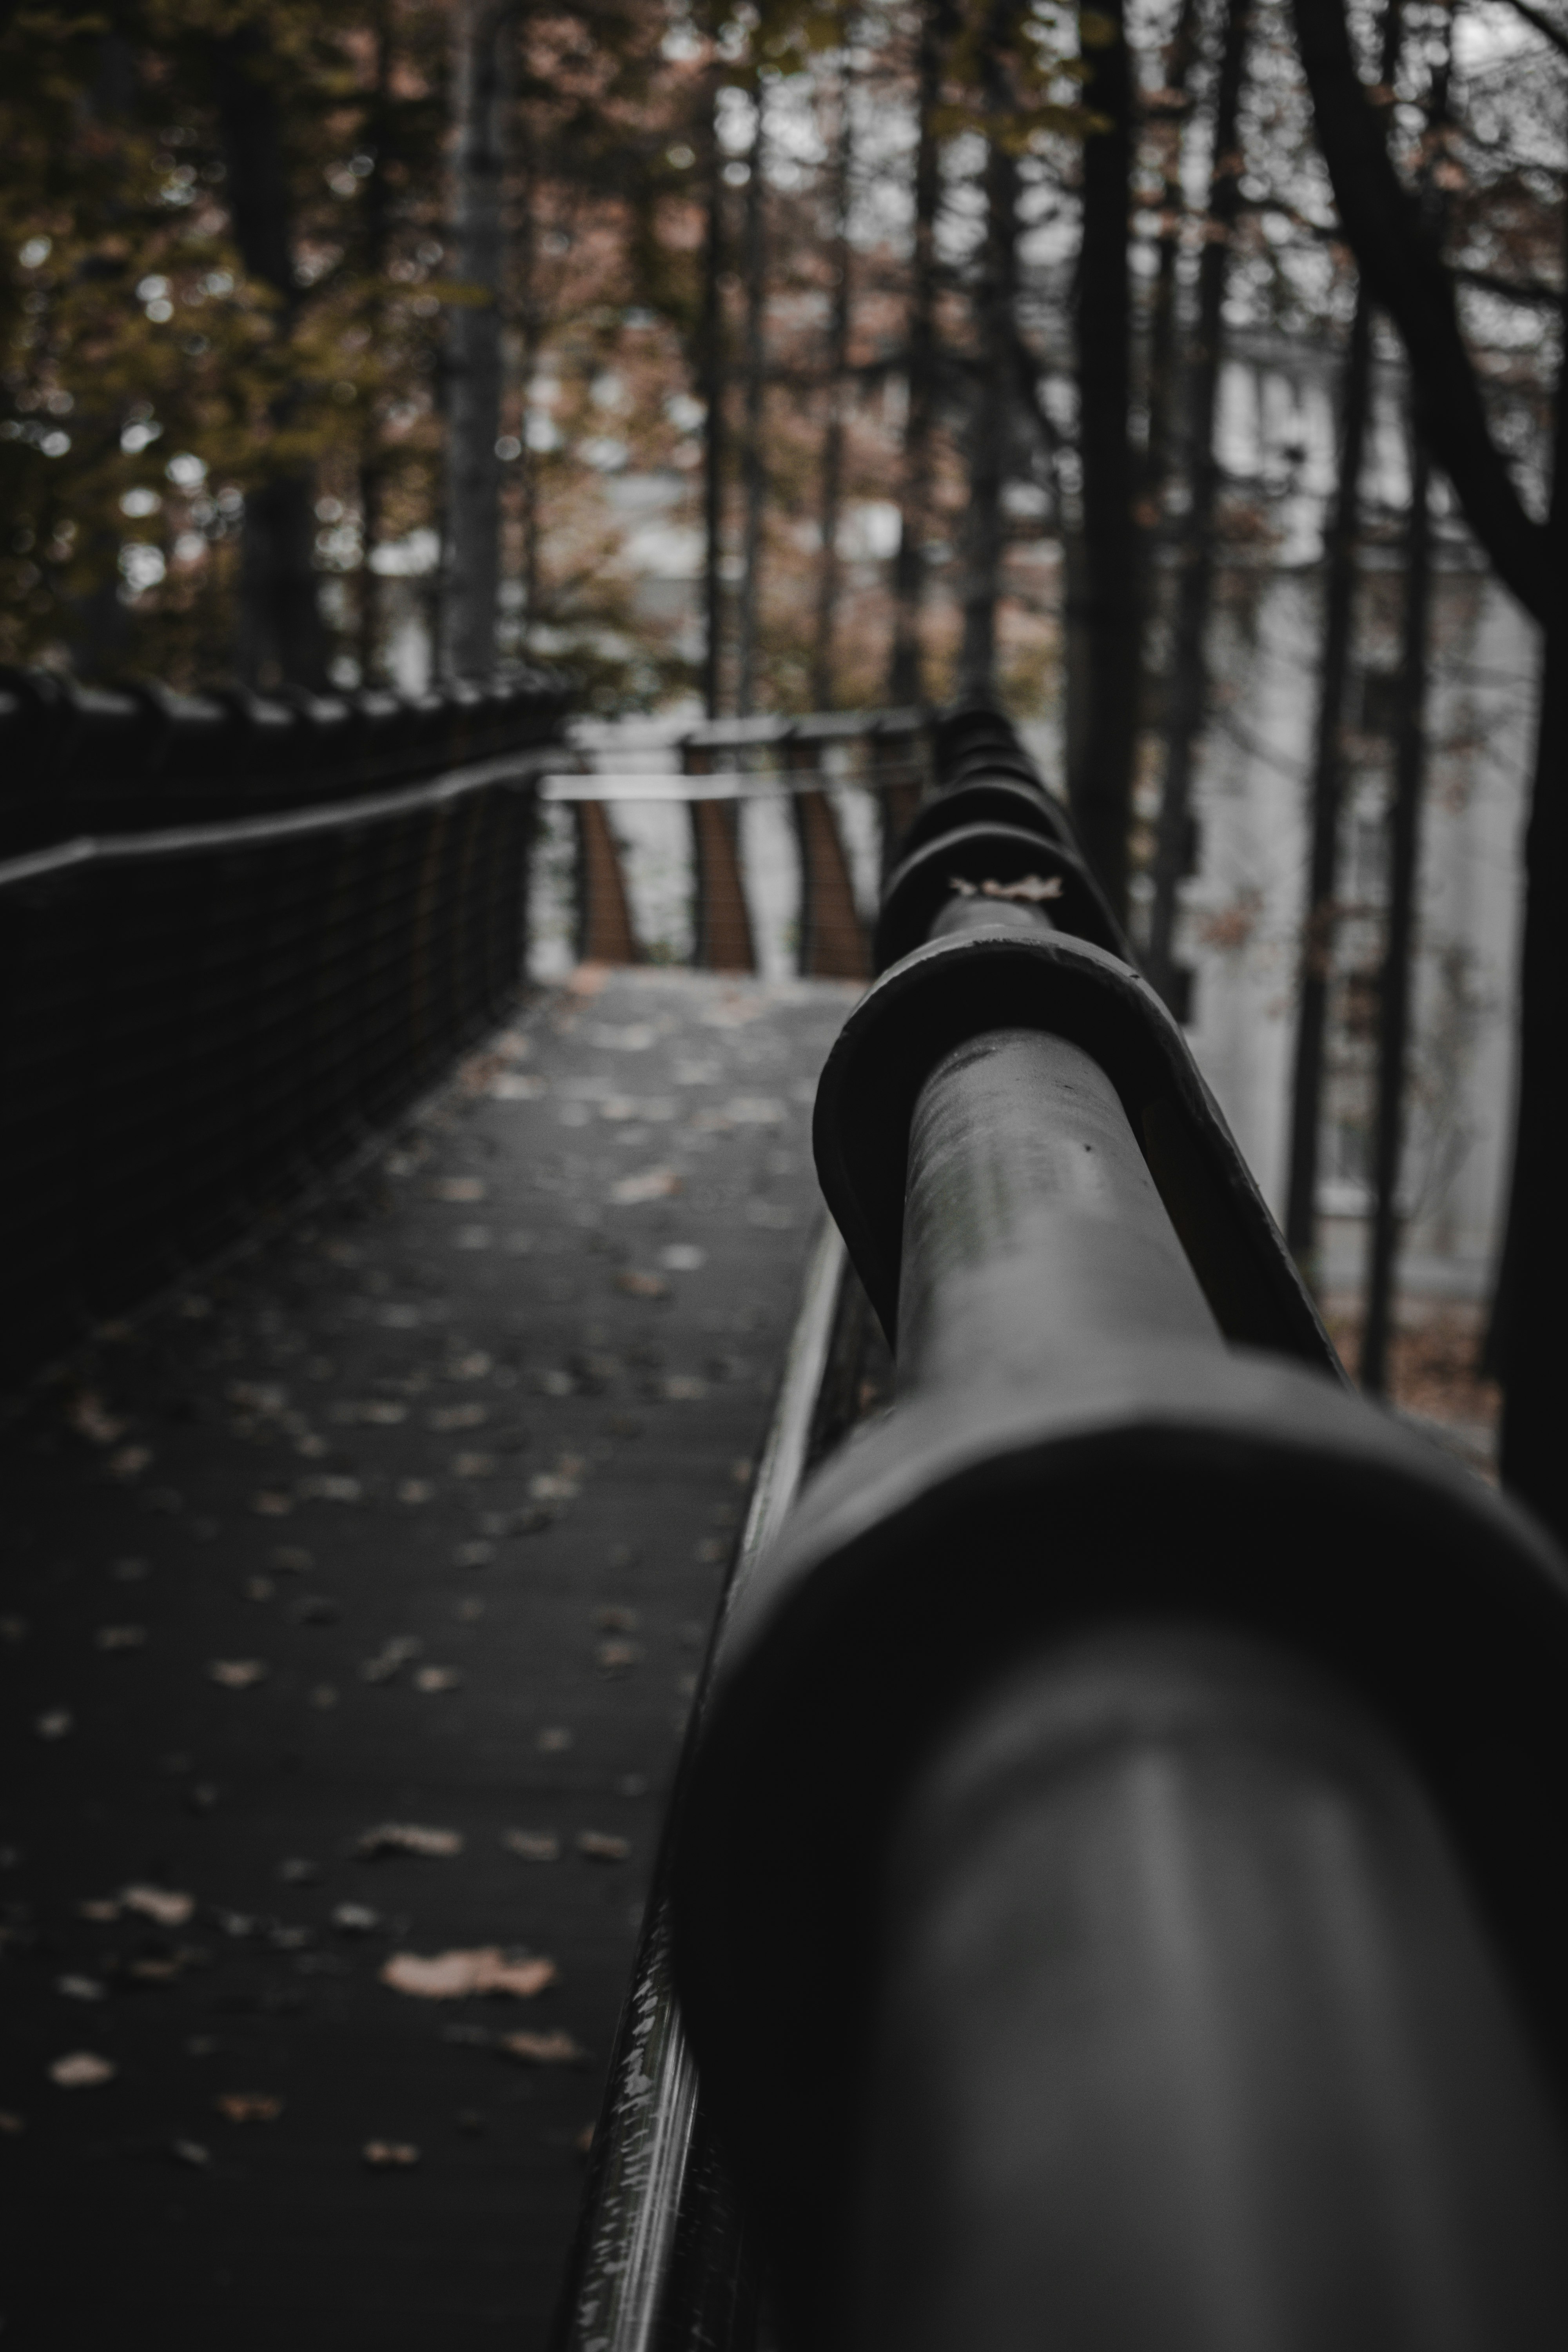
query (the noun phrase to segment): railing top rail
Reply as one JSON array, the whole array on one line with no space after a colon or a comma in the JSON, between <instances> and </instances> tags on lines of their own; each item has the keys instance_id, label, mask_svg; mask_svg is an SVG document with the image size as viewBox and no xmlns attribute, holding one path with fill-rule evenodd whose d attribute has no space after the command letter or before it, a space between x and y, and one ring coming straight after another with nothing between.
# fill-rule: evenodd
<instances>
[{"instance_id":1,"label":"railing top rail","mask_svg":"<svg viewBox=\"0 0 1568 2352\"><path fill-rule=\"evenodd\" d=\"M799 741L854 740L865 737L921 733L929 724L929 714L913 707L866 711L778 715L745 719L725 718L702 722L680 736L679 749L715 750Z\"/></svg>"},{"instance_id":2,"label":"railing top rail","mask_svg":"<svg viewBox=\"0 0 1568 2352\"><path fill-rule=\"evenodd\" d=\"M383 822L491 786L518 787L532 782L542 768L559 755L559 746L548 745L500 756L449 771L427 782L322 805L293 809L264 816L238 817L122 835L80 835L0 862L0 891L87 866L226 853L240 847L270 845L289 840Z\"/></svg>"},{"instance_id":3,"label":"railing top rail","mask_svg":"<svg viewBox=\"0 0 1568 2352\"><path fill-rule=\"evenodd\" d=\"M727 769L697 774L664 771L626 770L594 773L553 770L541 776L541 797L548 803L615 802L687 802L761 799L821 791L837 781L816 767L761 772ZM912 761L880 771L875 777L843 779L868 790L913 778L923 772Z\"/></svg>"}]
</instances>

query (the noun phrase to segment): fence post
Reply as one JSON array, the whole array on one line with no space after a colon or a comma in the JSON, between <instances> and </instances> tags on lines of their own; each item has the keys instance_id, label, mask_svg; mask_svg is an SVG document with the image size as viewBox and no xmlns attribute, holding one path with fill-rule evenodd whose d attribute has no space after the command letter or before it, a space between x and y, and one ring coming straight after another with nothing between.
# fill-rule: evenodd
<instances>
[{"instance_id":1,"label":"fence post","mask_svg":"<svg viewBox=\"0 0 1568 2352\"><path fill-rule=\"evenodd\" d=\"M577 952L580 962L631 965L645 961L637 940L617 843L605 803L585 798L574 803L577 852Z\"/></svg>"},{"instance_id":2,"label":"fence post","mask_svg":"<svg viewBox=\"0 0 1568 2352\"><path fill-rule=\"evenodd\" d=\"M856 902L851 873L833 803L826 789L806 788L795 791L793 800L801 869L801 899L797 969L803 976L860 980L870 976L868 947ZM812 738L807 722L788 735L780 748L784 760L800 768L820 771L823 747Z\"/></svg>"},{"instance_id":3,"label":"fence post","mask_svg":"<svg viewBox=\"0 0 1568 2352\"><path fill-rule=\"evenodd\" d=\"M693 844L693 966L714 971L750 973L756 971L755 948L742 873L735 803L695 799L689 803ZM710 756L705 745L686 742L681 745L682 773L698 776L710 772Z\"/></svg>"}]
</instances>

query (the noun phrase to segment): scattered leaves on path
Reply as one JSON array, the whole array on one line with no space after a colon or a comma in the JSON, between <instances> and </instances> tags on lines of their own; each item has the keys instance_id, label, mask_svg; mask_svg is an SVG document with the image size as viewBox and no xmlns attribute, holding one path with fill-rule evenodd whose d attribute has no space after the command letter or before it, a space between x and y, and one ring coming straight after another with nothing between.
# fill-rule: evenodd
<instances>
[{"instance_id":1,"label":"scattered leaves on path","mask_svg":"<svg viewBox=\"0 0 1568 2352\"><path fill-rule=\"evenodd\" d=\"M589 2053L569 2033L562 2029L549 2032L516 2032L500 2035L497 2046L512 2058L525 2063L546 2065L575 2065L586 2063Z\"/></svg>"},{"instance_id":2,"label":"scattered leaves on path","mask_svg":"<svg viewBox=\"0 0 1568 2352\"><path fill-rule=\"evenodd\" d=\"M208 1661L206 1670L207 1677L219 1686L240 1692L256 1686L268 1677L268 1668L265 1660L251 1659L216 1659Z\"/></svg>"},{"instance_id":3,"label":"scattered leaves on path","mask_svg":"<svg viewBox=\"0 0 1568 2352\"><path fill-rule=\"evenodd\" d=\"M190 1921L195 1910L195 1897L188 1893L147 1884L134 1884L122 1888L119 1899L122 1907L167 1928L182 1926Z\"/></svg>"},{"instance_id":4,"label":"scattered leaves on path","mask_svg":"<svg viewBox=\"0 0 1568 2352\"><path fill-rule=\"evenodd\" d=\"M213 2102L216 2109L232 2124L268 2123L274 2122L283 2111L285 2101L276 2095L248 2092L231 2092L217 2095Z\"/></svg>"},{"instance_id":5,"label":"scattered leaves on path","mask_svg":"<svg viewBox=\"0 0 1568 2352\"><path fill-rule=\"evenodd\" d=\"M357 1842L357 1850L362 1858L374 1859L394 1854L447 1858L462 1853L464 1842L462 1834L453 1830L412 1823L384 1822L363 1832Z\"/></svg>"},{"instance_id":6,"label":"scattered leaves on path","mask_svg":"<svg viewBox=\"0 0 1568 2352\"><path fill-rule=\"evenodd\" d=\"M419 1998L434 2000L463 1999L477 1994L505 1994L521 1999L532 1998L557 1979L558 1970L552 1959L534 1958L508 1961L499 1945L468 1949L456 1949L428 1957L407 1953L394 1954L380 1970L381 1980L395 1990Z\"/></svg>"},{"instance_id":7,"label":"scattered leaves on path","mask_svg":"<svg viewBox=\"0 0 1568 2352\"><path fill-rule=\"evenodd\" d=\"M682 1179L677 1171L667 1167L658 1167L633 1174L616 1181L608 1189L607 1199L615 1205L631 1205L675 1196L682 1188Z\"/></svg>"},{"instance_id":8,"label":"scattered leaves on path","mask_svg":"<svg viewBox=\"0 0 1568 2352\"><path fill-rule=\"evenodd\" d=\"M632 1850L630 1841L619 1835L592 1831L581 1832L575 1841L577 1853L585 1859L605 1864L620 1864L629 1859Z\"/></svg>"},{"instance_id":9,"label":"scattered leaves on path","mask_svg":"<svg viewBox=\"0 0 1568 2352\"><path fill-rule=\"evenodd\" d=\"M559 1859L561 1849L560 1838L555 1832L510 1828L502 1832L500 1842L505 1850L524 1860L532 1863L552 1863Z\"/></svg>"},{"instance_id":10,"label":"scattered leaves on path","mask_svg":"<svg viewBox=\"0 0 1568 2352\"><path fill-rule=\"evenodd\" d=\"M119 2068L114 2062L98 2053L80 2051L64 2054L51 2062L47 2069L50 2079L59 2087L69 2088L98 2087L117 2077Z\"/></svg>"}]
</instances>

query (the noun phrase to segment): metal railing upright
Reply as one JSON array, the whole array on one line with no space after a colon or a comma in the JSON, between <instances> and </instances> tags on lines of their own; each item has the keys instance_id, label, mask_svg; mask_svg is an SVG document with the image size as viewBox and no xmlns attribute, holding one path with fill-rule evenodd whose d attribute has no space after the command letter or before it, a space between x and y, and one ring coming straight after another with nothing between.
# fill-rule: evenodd
<instances>
[{"instance_id":1,"label":"metal railing upright","mask_svg":"<svg viewBox=\"0 0 1568 2352\"><path fill-rule=\"evenodd\" d=\"M72 690L47 678L0 681L0 1074L1 1376L15 1381L100 1319L121 1315L235 1241L375 1135L509 1005L523 976L525 893L537 772L553 761L567 697L556 681L532 677L428 696L223 700Z\"/></svg>"}]
</instances>

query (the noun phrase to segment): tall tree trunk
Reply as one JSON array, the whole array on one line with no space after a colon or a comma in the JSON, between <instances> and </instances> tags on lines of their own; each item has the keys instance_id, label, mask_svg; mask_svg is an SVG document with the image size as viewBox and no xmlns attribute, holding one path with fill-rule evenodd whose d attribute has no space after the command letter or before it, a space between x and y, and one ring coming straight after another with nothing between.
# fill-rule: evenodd
<instances>
[{"instance_id":1,"label":"tall tree trunk","mask_svg":"<svg viewBox=\"0 0 1568 2352\"><path fill-rule=\"evenodd\" d=\"M917 73L918 130L913 187L913 227L906 338L907 409L903 434L900 490L900 536L892 576L894 616L887 693L893 706L919 705L925 695L921 618L926 581L924 547L932 494L933 434L936 401L936 339L938 281L936 227L941 198L941 142L936 122L952 24L948 0L922 0L919 19Z\"/></svg>"},{"instance_id":2,"label":"tall tree trunk","mask_svg":"<svg viewBox=\"0 0 1568 2352\"><path fill-rule=\"evenodd\" d=\"M839 115L832 179L832 236L833 284L826 355L827 405L822 449L819 506L821 539L816 587L812 697L816 709L827 711L836 706L836 646L841 572L838 546L842 501L845 434L844 407L851 310L849 226L853 164L853 87L848 56L854 26L847 24L839 82Z\"/></svg>"},{"instance_id":3,"label":"tall tree trunk","mask_svg":"<svg viewBox=\"0 0 1568 2352\"><path fill-rule=\"evenodd\" d=\"M1179 885L1187 866L1192 782L1196 751L1206 722L1209 684L1206 646L1215 571L1216 510L1222 476L1215 446L1216 407L1224 346L1224 308L1234 233L1240 209L1239 114L1251 21L1250 0L1227 0L1216 89L1205 239L1199 263L1196 331L1190 362L1188 406L1190 501L1174 620L1166 764L1158 824L1146 971L1152 983L1173 1010L1177 1002L1173 941Z\"/></svg>"},{"instance_id":4,"label":"tall tree trunk","mask_svg":"<svg viewBox=\"0 0 1568 2352\"><path fill-rule=\"evenodd\" d=\"M1421 802L1425 778L1432 562L1430 512L1430 461L1425 444L1412 428L1412 488L1405 548L1403 644L1399 676L1394 792L1390 812L1387 927L1380 981L1374 1195L1365 1312L1359 1366L1362 1388L1373 1395L1385 1391L1398 1234L1398 1189L1404 1141L1404 1110L1411 1005Z\"/></svg>"},{"instance_id":5,"label":"tall tree trunk","mask_svg":"<svg viewBox=\"0 0 1568 2352\"><path fill-rule=\"evenodd\" d=\"M374 166L363 193L363 266L366 281L372 289L376 328L383 322L382 283L386 264L389 224L389 192L386 175L394 49L393 13L384 1L372 12L372 32L375 46L375 79L363 130ZM384 473L374 411L366 419L359 466L361 545L356 651L362 687L372 684L379 672L383 620L382 582L373 563L382 533Z\"/></svg>"},{"instance_id":6,"label":"tall tree trunk","mask_svg":"<svg viewBox=\"0 0 1568 2352\"><path fill-rule=\"evenodd\" d=\"M1068 635L1082 632L1081 719L1070 730L1068 792L1084 851L1119 918L1126 919L1132 775L1141 669L1134 468L1129 435L1131 310L1129 276L1130 188L1133 148L1131 75L1121 0L1100 0L1079 10L1079 35L1085 68L1081 103L1103 126L1085 138L1082 168L1082 226L1076 289L1082 540L1079 563L1069 563Z\"/></svg>"},{"instance_id":7,"label":"tall tree trunk","mask_svg":"<svg viewBox=\"0 0 1568 2352\"><path fill-rule=\"evenodd\" d=\"M452 306L447 331L447 499L441 668L449 678L486 675L495 667L500 545L500 469L497 452L502 391L501 290L503 257L504 111L510 0L466 0L460 19L455 78L456 113L454 272L471 298Z\"/></svg>"},{"instance_id":8,"label":"tall tree trunk","mask_svg":"<svg viewBox=\"0 0 1568 2352\"><path fill-rule=\"evenodd\" d=\"M1162 214L1154 288L1151 302L1147 373L1146 432L1140 481L1140 520L1148 551L1159 527L1162 500L1171 469L1176 369L1178 273L1182 228L1186 205L1181 165L1189 81L1196 50L1199 19L1197 0L1180 0L1175 26L1165 51L1161 109L1166 118L1167 145L1162 166Z\"/></svg>"},{"instance_id":9,"label":"tall tree trunk","mask_svg":"<svg viewBox=\"0 0 1568 2352\"><path fill-rule=\"evenodd\" d=\"M745 201L742 263L745 285L744 428L742 458L743 500L742 575L737 617L737 712L745 717L754 709L758 672L761 574L766 484L764 436L766 385L766 233L765 201L766 132L765 89L759 74L754 89L755 114Z\"/></svg>"},{"instance_id":10,"label":"tall tree trunk","mask_svg":"<svg viewBox=\"0 0 1568 2352\"><path fill-rule=\"evenodd\" d=\"M539 176L536 144L525 129L520 142L522 182L517 249L521 352L520 373L523 394L520 436L522 446L518 462L521 518L521 648L526 656L541 621L540 454L532 446L531 435L531 404L542 341L543 322L539 278Z\"/></svg>"},{"instance_id":11,"label":"tall tree trunk","mask_svg":"<svg viewBox=\"0 0 1568 2352\"><path fill-rule=\"evenodd\" d=\"M308 467L274 475L247 493L241 556L238 671L252 686L290 682L319 690L328 683L328 635L321 614L313 561L316 527L313 478ZM224 150L230 216L237 247L247 273L272 288L279 296L279 334L285 342L292 336L300 305L290 240L290 210L279 105L264 33L255 20L213 43L214 84ZM293 404L288 394L273 409L274 426L286 425Z\"/></svg>"},{"instance_id":12,"label":"tall tree trunk","mask_svg":"<svg viewBox=\"0 0 1568 2352\"><path fill-rule=\"evenodd\" d=\"M1327 540L1323 645L1311 782L1309 884L1300 949L1297 1034L1293 1062L1285 1234L1288 1244L1310 1279L1315 1278L1317 1200L1329 984L1335 935L1340 814L1343 790L1342 731L1353 626L1361 474L1365 447L1372 385L1372 303L1363 271L1358 289L1343 382L1339 481L1333 520ZM1383 21L1380 66L1383 86L1394 87L1403 32L1402 0L1386 0Z\"/></svg>"},{"instance_id":13,"label":"tall tree trunk","mask_svg":"<svg viewBox=\"0 0 1568 2352\"><path fill-rule=\"evenodd\" d=\"M718 103L721 84L717 55L710 72L699 134L705 215L698 362L699 396L704 404L703 496L704 530L703 603L705 630L701 685L704 706L710 719L720 715L723 688L724 594L722 576L726 451L725 393L727 377L723 289L726 247L722 155L718 132ZM717 25L710 25L710 38L717 40Z\"/></svg>"},{"instance_id":14,"label":"tall tree trunk","mask_svg":"<svg viewBox=\"0 0 1568 2352\"><path fill-rule=\"evenodd\" d=\"M1358 289L1342 380L1338 482L1334 511L1325 543L1324 620L1310 793L1309 874L1299 971L1297 1024L1292 1075L1285 1238L1300 1264L1310 1272L1314 1255L1321 1118L1329 978L1335 925L1340 815L1343 785L1342 732L1353 623L1361 476L1364 453L1371 382L1371 303L1363 283Z\"/></svg>"},{"instance_id":15,"label":"tall tree trunk","mask_svg":"<svg viewBox=\"0 0 1568 2352\"><path fill-rule=\"evenodd\" d=\"M1563 1041L1568 1024L1568 364L1563 364L1557 385L1553 487L1547 527L1549 593L1542 643L1537 751L1525 853L1525 907L1520 987L1519 1097L1506 1242L1493 1325L1492 1355L1504 1389L1500 1452L1502 1482L1542 1516L1560 1539L1568 1542L1568 1482L1563 1433L1568 1427L1568 1219L1563 1213L1564 1171L1568 1167L1568 1090L1563 1083ZM1565 294L1562 331L1568 335L1568 298Z\"/></svg>"},{"instance_id":16,"label":"tall tree trunk","mask_svg":"<svg viewBox=\"0 0 1568 2352\"><path fill-rule=\"evenodd\" d=\"M1014 404L1016 298L1017 166L1006 142L1011 90L1002 55L1014 25L1014 0L1001 0L992 12L982 65L988 134L985 167L986 228L978 304L977 370L970 406L968 488L963 551L963 635L958 675L960 696L985 699L996 691L996 608L1001 589L1005 546L1003 499Z\"/></svg>"}]
</instances>

